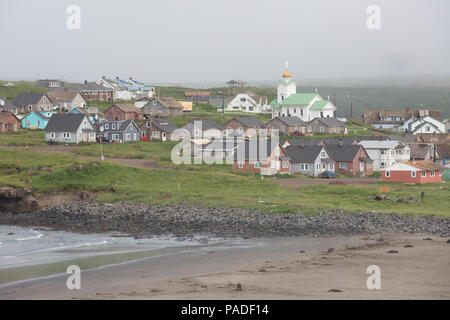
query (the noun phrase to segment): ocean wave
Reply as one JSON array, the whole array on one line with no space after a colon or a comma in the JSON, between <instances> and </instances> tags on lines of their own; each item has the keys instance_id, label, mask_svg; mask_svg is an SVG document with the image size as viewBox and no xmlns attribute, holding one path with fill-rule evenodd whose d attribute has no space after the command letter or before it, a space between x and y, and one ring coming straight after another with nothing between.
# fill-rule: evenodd
<instances>
[{"instance_id":1,"label":"ocean wave","mask_svg":"<svg viewBox=\"0 0 450 320\"><path fill-rule=\"evenodd\" d=\"M22 241L33 240L38 239L44 236L45 235L37 231L35 231L33 230L32 232L38 235L29 237L24 238L20 238L14 239L12 240L18 241Z\"/></svg>"}]
</instances>

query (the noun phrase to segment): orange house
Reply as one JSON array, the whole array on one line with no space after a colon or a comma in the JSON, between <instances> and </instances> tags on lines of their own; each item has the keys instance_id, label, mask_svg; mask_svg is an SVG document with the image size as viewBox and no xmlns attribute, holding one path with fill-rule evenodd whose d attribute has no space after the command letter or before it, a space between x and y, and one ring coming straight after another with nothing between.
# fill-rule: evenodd
<instances>
[{"instance_id":1,"label":"orange house","mask_svg":"<svg viewBox=\"0 0 450 320\"><path fill-rule=\"evenodd\" d=\"M383 170L382 169L381 181L386 182L412 183L417 184L442 182L442 173L445 168L438 164L434 162L430 161L405 161L403 162L399 162Z\"/></svg>"}]
</instances>

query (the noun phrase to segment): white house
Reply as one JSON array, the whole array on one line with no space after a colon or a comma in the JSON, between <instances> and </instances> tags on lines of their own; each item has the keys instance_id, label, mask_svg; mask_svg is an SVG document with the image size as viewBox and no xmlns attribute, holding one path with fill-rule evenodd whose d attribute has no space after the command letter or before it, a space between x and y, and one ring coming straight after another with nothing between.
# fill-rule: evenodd
<instances>
[{"instance_id":1,"label":"white house","mask_svg":"<svg viewBox=\"0 0 450 320\"><path fill-rule=\"evenodd\" d=\"M373 161L373 171L379 171L398 162L403 161L408 161L410 158L410 148L405 144L399 141L377 140L363 140L358 144L364 147L368 155Z\"/></svg>"},{"instance_id":2,"label":"white house","mask_svg":"<svg viewBox=\"0 0 450 320\"><path fill-rule=\"evenodd\" d=\"M77 144L81 142L96 142L96 133L90 121L86 115L82 113L62 113L60 114L53 114L44 130L46 141L49 141L63 143L73 143Z\"/></svg>"},{"instance_id":3,"label":"white house","mask_svg":"<svg viewBox=\"0 0 450 320\"><path fill-rule=\"evenodd\" d=\"M283 79L278 83L277 90L277 98L273 100L270 104L272 108L272 118L279 117L286 117L295 116L306 122L308 122L316 118L335 118L337 109L331 101L325 100L317 93L296 93L296 83L291 79L291 75L286 68L286 70L282 76Z\"/></svg>"},{"instance_id":4,"label":"white house","mask_svg":"<svg viewBox=\"0 0 450 320\"><path fill-rule=\"evenodd\" d=\"M133 92L128 90L128 88L121 84L111 79L109 79L104 76L99 80L96 83L110 89L114 89L114 100L131 100L135 97L134 96Z\"/></svg>"},{"instance_id":5,"label":"white house","mask_svg":"<svg viewBox=\"0 0 450 320\"><path fill-rule=\"evenodd\" d=\"M446 133L446 126L444 123L429 116L426 116L421 118L413 120L408 123L408 132L417 135L415 134L432 133Z\"/></svg>"},{"instance_id":6,"label":"white house","mask_svg":"<svg viewBox=\"0 0 450 320\"><path fill-rule=\"evenodd\" d=\"M227 101L227 105L226 109L229 111L239 111L253 113L271 113L271 107L268 103L267 97L263 96L259 96L251 91L244 91L246 92L239 93L232 97Z\"/></svg>"}]
</instances>

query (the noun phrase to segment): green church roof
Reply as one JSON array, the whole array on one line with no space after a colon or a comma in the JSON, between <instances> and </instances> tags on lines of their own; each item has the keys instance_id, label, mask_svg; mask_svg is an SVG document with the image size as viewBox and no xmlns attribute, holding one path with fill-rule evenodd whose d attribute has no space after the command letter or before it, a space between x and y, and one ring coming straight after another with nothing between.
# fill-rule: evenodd
<instances>
[{"instance_id":1,"label":"green church roof","mask_svg":"<svg viewBox=\"0 0 450 320\"><path fill-rule=\"evenodd\" d=\"M281 105L285 106L298 105L308 105L311 101L313 98L317 96L317 93L297 93L291 95L286 99L282 101Z\"/></svg>"},{"instance_id":2,"label":"green church roof","mask_svg":"<svg viewBox=\"0 0 450 320\"><path fill-rule=\"evenodd\" d=\"M278 102L276 98L274 99L270 102L270 104L272 107L273 108L280 108L281 106Z\"/></svg>"},{"instance_id":3,"label":"green church roof","mask_svg":"<svg viewBox=\"0 0 450 320\"><path fill-rule=\"evenodd\" d=\"M329 101L325 100L321 100L314 102L314 103L310 108L310 110L322 110Z\"/></svg>"}]
</instances>

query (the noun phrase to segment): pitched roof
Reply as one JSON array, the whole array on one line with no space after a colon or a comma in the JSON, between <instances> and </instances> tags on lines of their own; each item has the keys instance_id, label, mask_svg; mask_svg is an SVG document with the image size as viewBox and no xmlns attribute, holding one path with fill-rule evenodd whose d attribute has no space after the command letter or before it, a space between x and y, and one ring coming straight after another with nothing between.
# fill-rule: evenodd
<instances>
[{"instance_id":1,"label":"pitched roof","mask_svg":"<svg viewBox=\"0 0 450 320\"><path fill-rule=\"evenodd\" d=\"M22 119L22 120L28 117L29 116L34 114L38 116L44 120L48 120L52 117L48 117L44 115L40 112L33 112L35 111L31 112L25 115Z\"/></svg>"},{"instance_id":2,"label":"pitched roof","mask_svg":"<svg viewBox=\"0 0 450 320\"><path fill-rule=\"evenodd\" d=\"M323 146L319 145L306 145L302 147L297 145L293 145L289 146L284 149L287 155L291 158L291 162L294 163L313 163L317 158L320 152L323 148Z\"/></svg>"},{"instance_id":3,"label":"pitched roof","mask_svg":"<svg viewBox=\"0 0 450 320\"><path fill-rule=\"evenodd\" d=\"M184 94L186 97L189 96L210 96L210 92L208 91L187 91L189 92L184 92Z\"/></svg>"},{"instance_id":4,"label":"pitched roof","mask_svg":"<svg viewBox=\"0 0 450 320\"><path fill-rule=\"evenodd\" d=\"M360 145L345 145L341 146L337 145L326 145L325 148L331 158L336 161L352 161L355 157L362 146Z\"/></svg>"},{"instance_id":5,"label":"pitched roof","mask_svg":"<svg viewBox=\"0 0 450 320\"><path fill-rule=\"evenodd\" d=\"M341 140L343 144L346 145L352 145L356 140L357 142L356 138L351 138L346 137L342 138L327 138L323 139L323 142L327 145L338 145Z\"/></svg>"},{"instance_id":6,"label":"pitched roof","mask_svg":"<svg viewBox=\"0 0 450 320\"><path fill-rule=\"evenodd\" d=\"M223 130L223 127L215 121L210 119L201 119L197 120L193 120L189 122L195 126L199 122L201 122L201 126L203 131L210 129L216 129ZM184 128L186 126L185 124Z\"/></svg>"},{"instance_id":7,"label":"pitched roof","mask_svg":"<svg viewBox=\"0 0 450 320\"><path fill-rule=\"evenodd\" d=\"M359 142L359 145L361 145L366 149L390 149L396 147L397 145L401 143L402 142L396 141L385 141L387 140L381 141L375 141L377 140L370 141L364 140Z\"/></svg>"},{"instance_id":8,"label":"pitched roof","mask_svg":"<svg viewBox=\"0 0 450 320\"><path fill-rule=\"evenodd\" d=\"M278 116L269 121L269 122L275 119L278 119L284 123L288 126L305 126L308 124L299 118L295 116L289 117Z\"/></svg>"},{"instance_id":9,"label":"pitched roof","mask_svg":"<svg viewBox=\"0 0 450 320\"><path fill-rule=\"evenodd\" d=\"M20 107L24 105L35 104L39 101L44 94L42 93L35 93L29 92L31 93L19 93L13 101L13 105L17 106L21 106Z\"/></svg>"},{"instance_id":10,"label":"pitched roof","mask_svg":"<svg viewBox=\"0 0 450 320\"><path fill-rule=\"evenodd\" d=\"M283 106L288 105L308 105L311 101L313 98L317 96L317 93L295 93L297 94L292 94L287 98L281 102L282 107Z\"/></svg>"},{"instance_id":11,"label":"pitched roof","mask_svg":"<svg viewBox=\"0 0 450 320\"><path fill-rule=\"evenodd\" d=\"M151 125L162 131L170 133L177 129L178 129L178 127L170 121L166 119L162 118L157 118L155 119L151 119Z\"/></svg>"},{"instance_id":12,"label":"pitched roof","mask_svg":"<svg viewBox=\"0 0 450 320\"><path fill-rule=\"evenodd\" d=\"M63 113L65 114L53 114L44 130L46 132L70 132L72 133L77 131L81 123L86 116L83 114Z\"/></svg>"},{"instance_id":13,"label":"pitched roof","mask_svg":"<svg viewBox=\"0 0 450 320\"><path fill-rule=\"evenodd\" d=\"M78 93L78 91L72 91L64 90L62 91L53 91L49 93L49 97L53 103L57 103L61 101L72 101Z\"/></svg>"},{"instance_id":14,"label":"pitched roof","mask_svg":"<svg viewBox=\"0 0 450 320\"><path fill-rule=\"evenodd\" d=\"M400 163L403 163L421 170L441 170L446 168L432 161L403 161Z\"/></svg>"},{"instance_id":15,"label":"pitched roof","mask_svg":"<svg viewBox=\"0 0 450 320\"><path fill-rule=\"evenodd\" d=\"M432 148L430 145L424 144L411 144L410 146L409 144L410 150L410 158L415 160L426 159L427 155L431 153Z\"/></svg>"},{"instance_id":16,"label":"pitched roof","mask_svg":"<svg viewBox=\"0 0 450 320\"><path fill-rule=\"evenodd\" d=\"M314 102L310 108L310 110L321 110L330 102L326 100L319 100L315 102Z\"/></svg>"},{"instance_id":17,"label":"pitched roof","mask_svg":"<svg viewBox=\"0 0 450 320\"><path fill-rule=\"evenodd\" d=\"M292 139L288 140L291 145L295 145L300 146L300 145L309 146L313 145L316 146L321 145L323 139L310 139L300 138L298 139Z\"/></svg>"},{"instance_id":18,"label":"pitched roof","mask_svg":"<svg viewBox=\"0 0 450 320\"><path fill-rule=\"evenodd\" d=\"M57 89L51 91L63 91L67 89L69 91L114 91L114 89L108 88L104 86L98 84L94 82L87 82L89 83L76 84L72 84L66 87L55 88Z\"/></svg>"},{"instance_id":19,"label":"pitched roof","mask_svg":"<svg viewBox=\"0 0 450 320\"><path fill-rule=\"evenodd\" d=\"M110 106L107 110L115 106L124 112L128 113L130 112L141 113L142 111L141 109L136 107L135 105L131 104L115 104L111 106ZM106 110L105 111L106 113Z\"/></svg>"},{"instance_id":20,"label":"pitched roof","mask_svg":"<svg viewBox=\"0 0 450 320\"><path fill-rule=\"evenodd\" d=\"M235 117L227 122L227 123L235 119L236 120L240 122L245 126L248 128L258 127L263 128L267 127L266 126L266 124L262 122L262 121L255 117ZM223 125L226 126L226 125L227 124Z\"/></svg>"},{"instance_id":21,"label":"pitched roof","mask_svg":"<svg viewBox=\"0 0 450 320\"><path fill-rule=\"evenodd\" d=\"M0 112L0 121L4 121L9 120L7 119L11 117L11 116L17 119L17 121L20 121L13 113L9 112Z\"/></svg>"},{"instance_id":22,"label":"pitched roof","mask_svg":"<svg viewBox=\"0 0 450 320\"><path fill-rule=\"evenodd\" d=\"M171 97L155 97L155 99L161 103L163 105L168 108L177 109L183 109L183 107L175 98Z\"/></svg>"},{"instance_id":23,"label":"pitched roof","mask_svg":"<svg viewBox=\"0 0 450 320\"><path fill-rule=\"evenodd\" d=\"M335 118L316 118L312 120L311 121L311 122L315 120L316 120L329 127L334 127L336 126L341 127L345 127L345 124L339 120Z\"/></svg>"},{"instance_id":24,"label":"pitched roof","mask_svg":"<svg viewBox=\"0 0 450 320\"><path fill-rule=\"evenodd\" d=\"M438 150L441 157L446 158L450 158L450 143L446 143L444 144L438 144L437 146L437 150Z\"/></svg>"},{"instance_id":25,"label":"pitched roof","mask_svg":"<svg viewBox=\"0 0 450 320\"><path fill-rule=\"evenodd\" d=\"M278 101L276 98L274 99L269 103L272 107L273 108L280 108L281 106L278 102Z\"/></svg>"}]
</instances>

